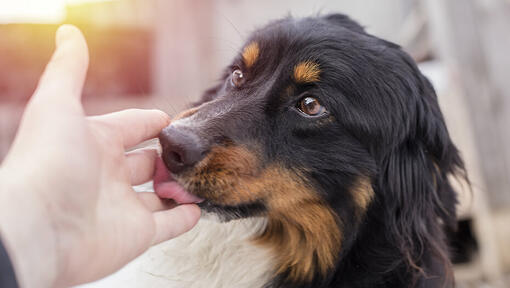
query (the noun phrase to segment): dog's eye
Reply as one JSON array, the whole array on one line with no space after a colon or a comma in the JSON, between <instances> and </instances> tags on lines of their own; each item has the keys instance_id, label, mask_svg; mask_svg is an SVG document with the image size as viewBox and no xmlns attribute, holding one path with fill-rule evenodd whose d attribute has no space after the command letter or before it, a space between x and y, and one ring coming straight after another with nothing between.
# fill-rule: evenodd
<instances>
[{"instance_id":1,"label":"dog's eye","mask_svg":"<svg viewBox=\"0 0 510 288\"><path fill-rule=\"evenodd\" d=\"M325 109L316 98L312 97L304 97L298 104L298 109L304 113L310 116L318 116L324 113Z\"/></svg>"},{"instance_id":2,"label":"dog's eye","mask_svg":"<svg viewBox=\"0 0 510 288\"><path fill-rule=\"evenodd\" d=\"M231 80L232 84L236 87L240 87L244 82L245 80L243 72L239 69L237 69L232 72Z\"/></svg>"}]
</instances>

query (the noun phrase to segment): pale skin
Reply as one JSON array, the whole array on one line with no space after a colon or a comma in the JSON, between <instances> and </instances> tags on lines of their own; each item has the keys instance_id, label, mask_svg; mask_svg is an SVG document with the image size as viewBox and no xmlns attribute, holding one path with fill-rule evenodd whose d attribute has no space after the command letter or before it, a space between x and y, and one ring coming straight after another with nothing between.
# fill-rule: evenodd
<instances>
[{"instance_id":1,"label":"pale skin","mask_svg":"<svg viewBox=\"0 0 510 288\"><path fill-rule=\"evenodd\" d=\"M80 98L88 65L88 51L84 38L76 27L65 25L60 28L56 38L57 48L44 73L35 92L27 106L16 138L7 156L0 167L0 235L13 263L18 281L22 287L66 287L99 279L119 269L151 246L184 233L193 227L200 217L200 209L194 204L171 207L152 193L135 193L131 186L147 182L153 178L157 156L156 150L146 149L125 153L126 149L156 136L171 121L166 114L157 110L128 110L100 116L85 117Z\"/></svg>"}]
</instances>

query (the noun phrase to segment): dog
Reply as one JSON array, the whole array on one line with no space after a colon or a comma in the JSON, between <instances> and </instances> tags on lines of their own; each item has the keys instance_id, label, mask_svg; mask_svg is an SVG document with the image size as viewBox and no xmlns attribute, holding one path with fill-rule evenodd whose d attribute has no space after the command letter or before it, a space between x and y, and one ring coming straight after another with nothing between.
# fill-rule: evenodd
<instances>
[{"instance_id":1,"label":"dog","mask_svg":"<svg viewBox=\"0 0 510 288\"><path fill-rule=\"evenodd\" d=\"M444 229L456 226L456 194L450 183L450 175L468 179L463 162L449 135L433 87L408 55L397 45L368 34L359 24L341 13L297 19L290 17L275 21L254 32L224 73L217 85L205 92L201 100L179 115L161 133L162 158L172 178L187 190L164 196L176 199L180 203L197 202L207 216L191 232L166 244L168 259L159 263L159 274L180 278L181 287L453 287L454 281Z\"/></svg>"}]
</instances>

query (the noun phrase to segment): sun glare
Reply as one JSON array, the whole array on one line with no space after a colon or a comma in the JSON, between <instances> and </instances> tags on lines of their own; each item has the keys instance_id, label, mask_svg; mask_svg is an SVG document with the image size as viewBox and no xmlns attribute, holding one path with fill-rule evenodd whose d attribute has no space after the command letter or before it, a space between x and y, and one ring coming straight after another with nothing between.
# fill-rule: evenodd
<instances>
[{"instance_id":1,"label":"sun glare","mask_svg":"<svg viewBox=\"0 0 510 288\"><path fill-rule=\"evenodd\" d=\"M0 0L0 23L60 23L66 18L66 5L75 5L90 2L98 2L113 1L111 0Z\"/></svg>"}]
</instances>

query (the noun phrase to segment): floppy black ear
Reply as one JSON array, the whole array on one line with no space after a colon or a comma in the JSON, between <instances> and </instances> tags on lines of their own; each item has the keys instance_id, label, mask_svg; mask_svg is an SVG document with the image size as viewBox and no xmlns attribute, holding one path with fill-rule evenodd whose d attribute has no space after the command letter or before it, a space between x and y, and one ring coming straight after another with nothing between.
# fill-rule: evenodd
<instances>
[{"instance_id":1,"label":"floppy black ear","mask_svg":"<svg viewBox=\"0 0 510 288\"><path fill-rule=\"evenodd\" d=\"M457 174L465 178L464 166L458 151L451 140L438 104L434 90L426 78L420 74L418 78L421 86L418 90L423 94L416 97L416 110L413 117L414 123L407 133L408 137L399 145L393 148L383 159L379 181L379 187L382 193L384 204L387 209L386 220L389 240L396 244L398 249L402 254L408 267L416 272L414 281L423 281L423 279L441 279L442 283L447 285L452 284L451 265L448 256L444 232L444 225L452 226L456 225L456 214L455 209L456 195L449 181L448 175Z\"/></svg>"},{"instance_id":2,"label":"floppy black ear","mask_svg":"<svg viewBox=\"0 0 510 288\"><path fill-rule=\"evenodd\" d=\"M364 27L363 27L355 21L346 15L337 13L335 14L331 14L324 16L324 19L329 22L343 27L354 31L360 33L365 33Z\"/></svg>"}]
</instances>

